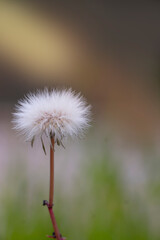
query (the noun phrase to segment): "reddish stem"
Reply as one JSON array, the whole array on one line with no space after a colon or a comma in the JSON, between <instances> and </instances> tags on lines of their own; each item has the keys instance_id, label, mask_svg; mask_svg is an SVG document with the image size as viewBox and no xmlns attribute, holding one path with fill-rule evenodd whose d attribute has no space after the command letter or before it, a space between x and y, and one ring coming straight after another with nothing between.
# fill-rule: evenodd
<instances>
[{"instance_id":1,"label":"reddish stem","mask_svg":"<svg viewBox=\"0 0 160 240\"><path fill-rule=\"evenodd\" d=\"M51 137L51 142L52 146L50 148L50 183L49 200L49 205L48 203L46 204L48 208L52 223L55 233L56 239L59 240L63 240L63 238L61 238L57 225L55 217L53 211L53 205L54 189L54 139L55 138Z\"/></svg>"},{"instance_id":2,"label":"reddish stem","mask_svg":"<svg viewBox=\"0 0 160 240\"><path fill-rule=\"evenodd\" d=\"M49 206L51 207L53 206L54 190L54 138L51 137L51 142L52 146L50 146L50 183L49 198Z\"/></svg>"},{"instance_id":3,"label":"reddish stem","mask_svg":"<svg viewBox=\"0 0 160 240\"><path fill-rule=\"evenodd\" d=\"M62 240L59 232L55 217L53 211L54 210L50 207L48 207L49 212L53 226L57 240Z\"/></svg>"}]
</instances>

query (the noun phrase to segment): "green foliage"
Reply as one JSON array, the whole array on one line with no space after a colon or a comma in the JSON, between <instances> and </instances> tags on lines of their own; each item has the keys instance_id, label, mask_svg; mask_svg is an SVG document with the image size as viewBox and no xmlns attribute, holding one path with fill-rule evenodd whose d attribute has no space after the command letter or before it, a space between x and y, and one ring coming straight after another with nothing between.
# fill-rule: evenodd
<instances>
[{"instance_id":1,"label":"green foliage","mask_svg":"<svg viewBox=\"0 0 160 240\"><path fill-rule=\"evenodd\" d=\"M60 228L62 235L66 236L68 240L95 240L99 239L112 240L159 240L158 235L157 237L151 232L147 218L145 207L140 204L136 198L132 199L126 193L116 167L111 160L106 156L102 158L93 160L87 164L83 164L81 170L81 176L76 178L74 186L77 187L64 198L61 193L61 189L56 193L55 200L56 204L55 211L59 228ZM52 234L52 228L47 208L42 206L43 194L39 189L40 188L35 189L34 194L29 198L29 193L30 191L27 184L27 176L19 170L19 174L17 174L17 170L12 169L12 174L9 174L8 182L12 183L5 192L2 198L3 210L3 214L0 215L1 226L0 233L0 239L5 240L37 240L46 239L46 234ZM21 170L26 168L20 166ZM11 191L13 187L15 191Z\"/></svg>"}]
</instances>

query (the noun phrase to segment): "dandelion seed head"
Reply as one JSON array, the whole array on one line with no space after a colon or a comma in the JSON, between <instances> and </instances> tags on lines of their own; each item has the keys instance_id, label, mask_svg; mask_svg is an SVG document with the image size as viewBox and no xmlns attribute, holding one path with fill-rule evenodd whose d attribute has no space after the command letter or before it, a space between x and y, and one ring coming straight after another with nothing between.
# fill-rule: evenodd
<instances>
[{"instance_id":1,"label":"dandelion seed head","mask_svg":"<svg viewBox=\"0 0 160 240\"><path fill-rule=\"evenodd\" d=\"M46 89L43 91L39 91L35 94L31 93L27 95L24 99L19 101L15 111L13 120L14 128L25 136L26 141L32 141L33 138L37 137L41 137L45 135L50 138L51 136L55 138L55 142L62 142L63 138L70 137L81 137L89 126L90 120L90 111L91 107L86 102L84 98L79 94L77 94L70 89L68 90L60 90L62 91L55 90L49 91Z\"/></svg>"}]
</instances>

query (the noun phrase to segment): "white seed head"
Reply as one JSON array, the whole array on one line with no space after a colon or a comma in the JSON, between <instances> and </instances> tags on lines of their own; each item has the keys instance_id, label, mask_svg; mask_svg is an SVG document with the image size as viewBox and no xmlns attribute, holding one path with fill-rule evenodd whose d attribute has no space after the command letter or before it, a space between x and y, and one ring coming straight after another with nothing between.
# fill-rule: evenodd
<instances>
[{"instance_id":1,"label":"white seed head","mask_svg":"<svg viewBox=\"0 0 160 240\"><path fill-rule=\"evenodd\" d=\"M66 137L82 136L85 130L85 129L89 127L90 117L90 105L87 105L83 97L79 94L75 94L71 89L58 91L59 90L53 90L49 92L46 88L44 91L38 91L35 94L31 93L27 95L24 99L19 101L16 107L16 111L17 112L13 113L14 117L13 120L14 128L24 135L27 141L33 141L37 137L42 137L44 133L48 138L54 137L56 143L61 143L63 138Z\"/></svg>"}]
</instances>

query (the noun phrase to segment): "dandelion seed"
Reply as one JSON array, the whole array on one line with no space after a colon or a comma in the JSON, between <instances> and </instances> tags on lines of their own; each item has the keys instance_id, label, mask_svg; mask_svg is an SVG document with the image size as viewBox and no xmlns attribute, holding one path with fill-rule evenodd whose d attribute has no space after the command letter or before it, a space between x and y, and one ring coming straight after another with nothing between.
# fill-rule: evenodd
<instances>
[{"instance_id":1,"label":"dandelion seed","mask_svg":"<svg viewBox=\"0 0 160 240\"><path fill-rule=\"evenodd\" d=\"M90 120L90 105L87 105L83 97L79 94L75 94L71 89L58 91L59 90L53 90L49 92L46 88L44 91L40 91L34 94L28 94L24 99L19 101L18 105L16 107L16 112L12 115L14 115L13 124L14 122L14 128L25 136L26 141L31 141L31 145L33 146L33 143L36 137L42 137L42 135L46 135L49 139L52 136L58 145L62 145L62 140L67 137L79 137L83 136L85 129L88 128Z\"/></svg>"}]
</instances>

